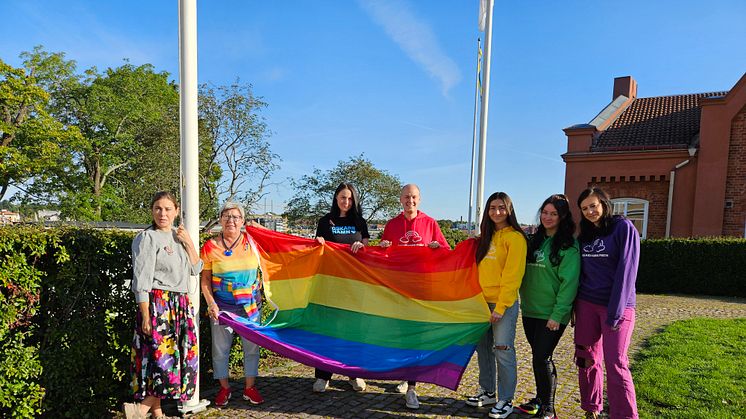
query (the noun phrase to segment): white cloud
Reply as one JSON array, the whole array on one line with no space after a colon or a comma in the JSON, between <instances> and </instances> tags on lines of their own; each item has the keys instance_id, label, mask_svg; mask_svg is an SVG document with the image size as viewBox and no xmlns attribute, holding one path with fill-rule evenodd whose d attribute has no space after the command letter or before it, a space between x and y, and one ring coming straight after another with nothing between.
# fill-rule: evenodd
<instances>
[{"instance_id":1,"label":"white cloud","mask_svg":"<svg viewBox=\"0 0 746 419\"><path fill-rule=\"evenodd\" d=\"M359 4L371 17L378 24L383 27L386 33L406 54L413 61L419 65L433 78L439 82L443 95L448 95L449 90L461 79L460 71L453 60L443 51L430 25L417 17L410 9L407 3L402 1L382 0L359 0Z\"/></svg>"},{"instance_id":2,"label":"white cloud","mask_svg":"<svg viewBox=\"0 0 746 419\"><path fill-rule=\"evenodd\" d=\"M288 71L284 68L277 66L272 66L272 67L265 69L262 74L264 79L271 82L276 82L283 81L287 77Z\"/></svg>"}]
</instances>

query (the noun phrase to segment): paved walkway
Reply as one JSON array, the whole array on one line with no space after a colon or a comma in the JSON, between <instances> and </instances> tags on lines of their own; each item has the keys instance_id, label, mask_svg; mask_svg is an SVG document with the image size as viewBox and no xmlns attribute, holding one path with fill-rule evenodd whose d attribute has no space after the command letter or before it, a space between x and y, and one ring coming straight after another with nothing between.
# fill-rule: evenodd
<instances>
[{"instance_id":1,"label":"paved walkway","mask_svg":"<svg viewBox=\"0 0 746 419\"><path fill-rule=\"evenodd\" d=\"M313 369L290 361L269 371L259 370L263 376L258 380L258 386L266 401L263 405L254 406L240 399L242 385L241 381L232 381L234 397L226 408L211 408L195 417L228 418L300 417L305 418L318 418L322 417L343 418L359 417L372 418L423 417L486 417L488 409L476 409L465 405L463 399L478 389L476 356L471 362L457 392L426 384L418 384L417 389L421 405L420 410L412 411L405 407L402 395L395 393L395 383L368 380L368 389L362 393L353 392L344 377L334 376L326 393L312 393ZM746 318L746 299L678 296L638 295L637 320L630 355L635 353L645 339L672 321L697 317L724 318ZM573 359L572 328L567 329L554 355L559 377L556 401L557 413L564 418L578 418L583 416L579 406L576 375ZM533 395L534 385L529 349L519 319L516 343L519 375L516 401L521 402ZM202 397L212 400L217 387L202 388Z\"/></svg>"}]
</instances>

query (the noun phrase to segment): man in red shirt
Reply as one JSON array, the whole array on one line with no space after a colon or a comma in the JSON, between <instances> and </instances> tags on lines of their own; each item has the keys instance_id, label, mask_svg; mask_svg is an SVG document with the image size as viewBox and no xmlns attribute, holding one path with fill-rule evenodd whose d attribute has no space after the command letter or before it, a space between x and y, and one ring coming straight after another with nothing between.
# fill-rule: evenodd
<instances>
[{"instance_id":1,"label":"man in red shirt","mask_svg":"<svg viewBox=\"0 0 746 419\"><path fill-rule=\"evenodd\" d=\"M420 190L416 184L408 184L401 189L400 202L403 209L402 213L387 222L379 246L384 248L402 246L427 246L433 249L443 247L450 250L450 247L442 233L436 221L418 209L420 201ZM415 390L416 381L403 381L397 387L397 391L405 394L405 401L408 408L415 409L419 408L419 402Z\"/></svg>"},{"instance_id":2,"label":"man in red shirt","mask_svg":"<svg viewBox=\"0 0 746 419\"><path fill-rule=\"evenodd\" d=\"M436 221L418 209L420 201L420 191L416 184L408 184L401 189L400 199L403 209L402 213L387 222L379 245L383 247L396 246L427 246L431 248L445 247L451 249L442 233Z\"/></svg>"}]
</instances>

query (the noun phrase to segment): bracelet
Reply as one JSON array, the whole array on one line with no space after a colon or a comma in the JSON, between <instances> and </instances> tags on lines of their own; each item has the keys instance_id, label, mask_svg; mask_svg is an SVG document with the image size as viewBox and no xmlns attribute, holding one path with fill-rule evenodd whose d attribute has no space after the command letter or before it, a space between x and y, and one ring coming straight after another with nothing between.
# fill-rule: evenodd
<instances>
[{"instance_id":1,"label":"bracelet","mask_svg":"<svg viewBox=\"0 0 746 419\"><path fill-rule=\"evenodd\" d=\"M217 303L213 301L213 302L208 305L208 310L214 305L218 306L217 305Z\"/></svg>"}]
</instances>

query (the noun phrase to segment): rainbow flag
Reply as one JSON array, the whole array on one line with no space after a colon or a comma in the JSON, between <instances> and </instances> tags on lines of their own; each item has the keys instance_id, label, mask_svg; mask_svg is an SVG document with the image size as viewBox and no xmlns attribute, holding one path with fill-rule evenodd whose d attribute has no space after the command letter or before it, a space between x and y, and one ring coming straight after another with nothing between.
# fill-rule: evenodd
<instances>
[{"instance_id":1,"label":"rainbow flag","mask_svg":"<svg viewBox=\"0 0 746 419\"><path fill-rule=\"evenodd\" d=\"M353 256L348 246L329 242L322 247L315 241L262 229L248 228L260 255L266 297L279 308L270 322L261 326L227 313L220 313L220 323L229 325L242 336L274 352L304 364L340 374L361 378L428 382L455 390L478 342L488 328L489 311L479 285L474 257L475 244L473 240L463 241L455 250L403 247L384 249L367 247Z\"/></svg>"}]
</instances>

